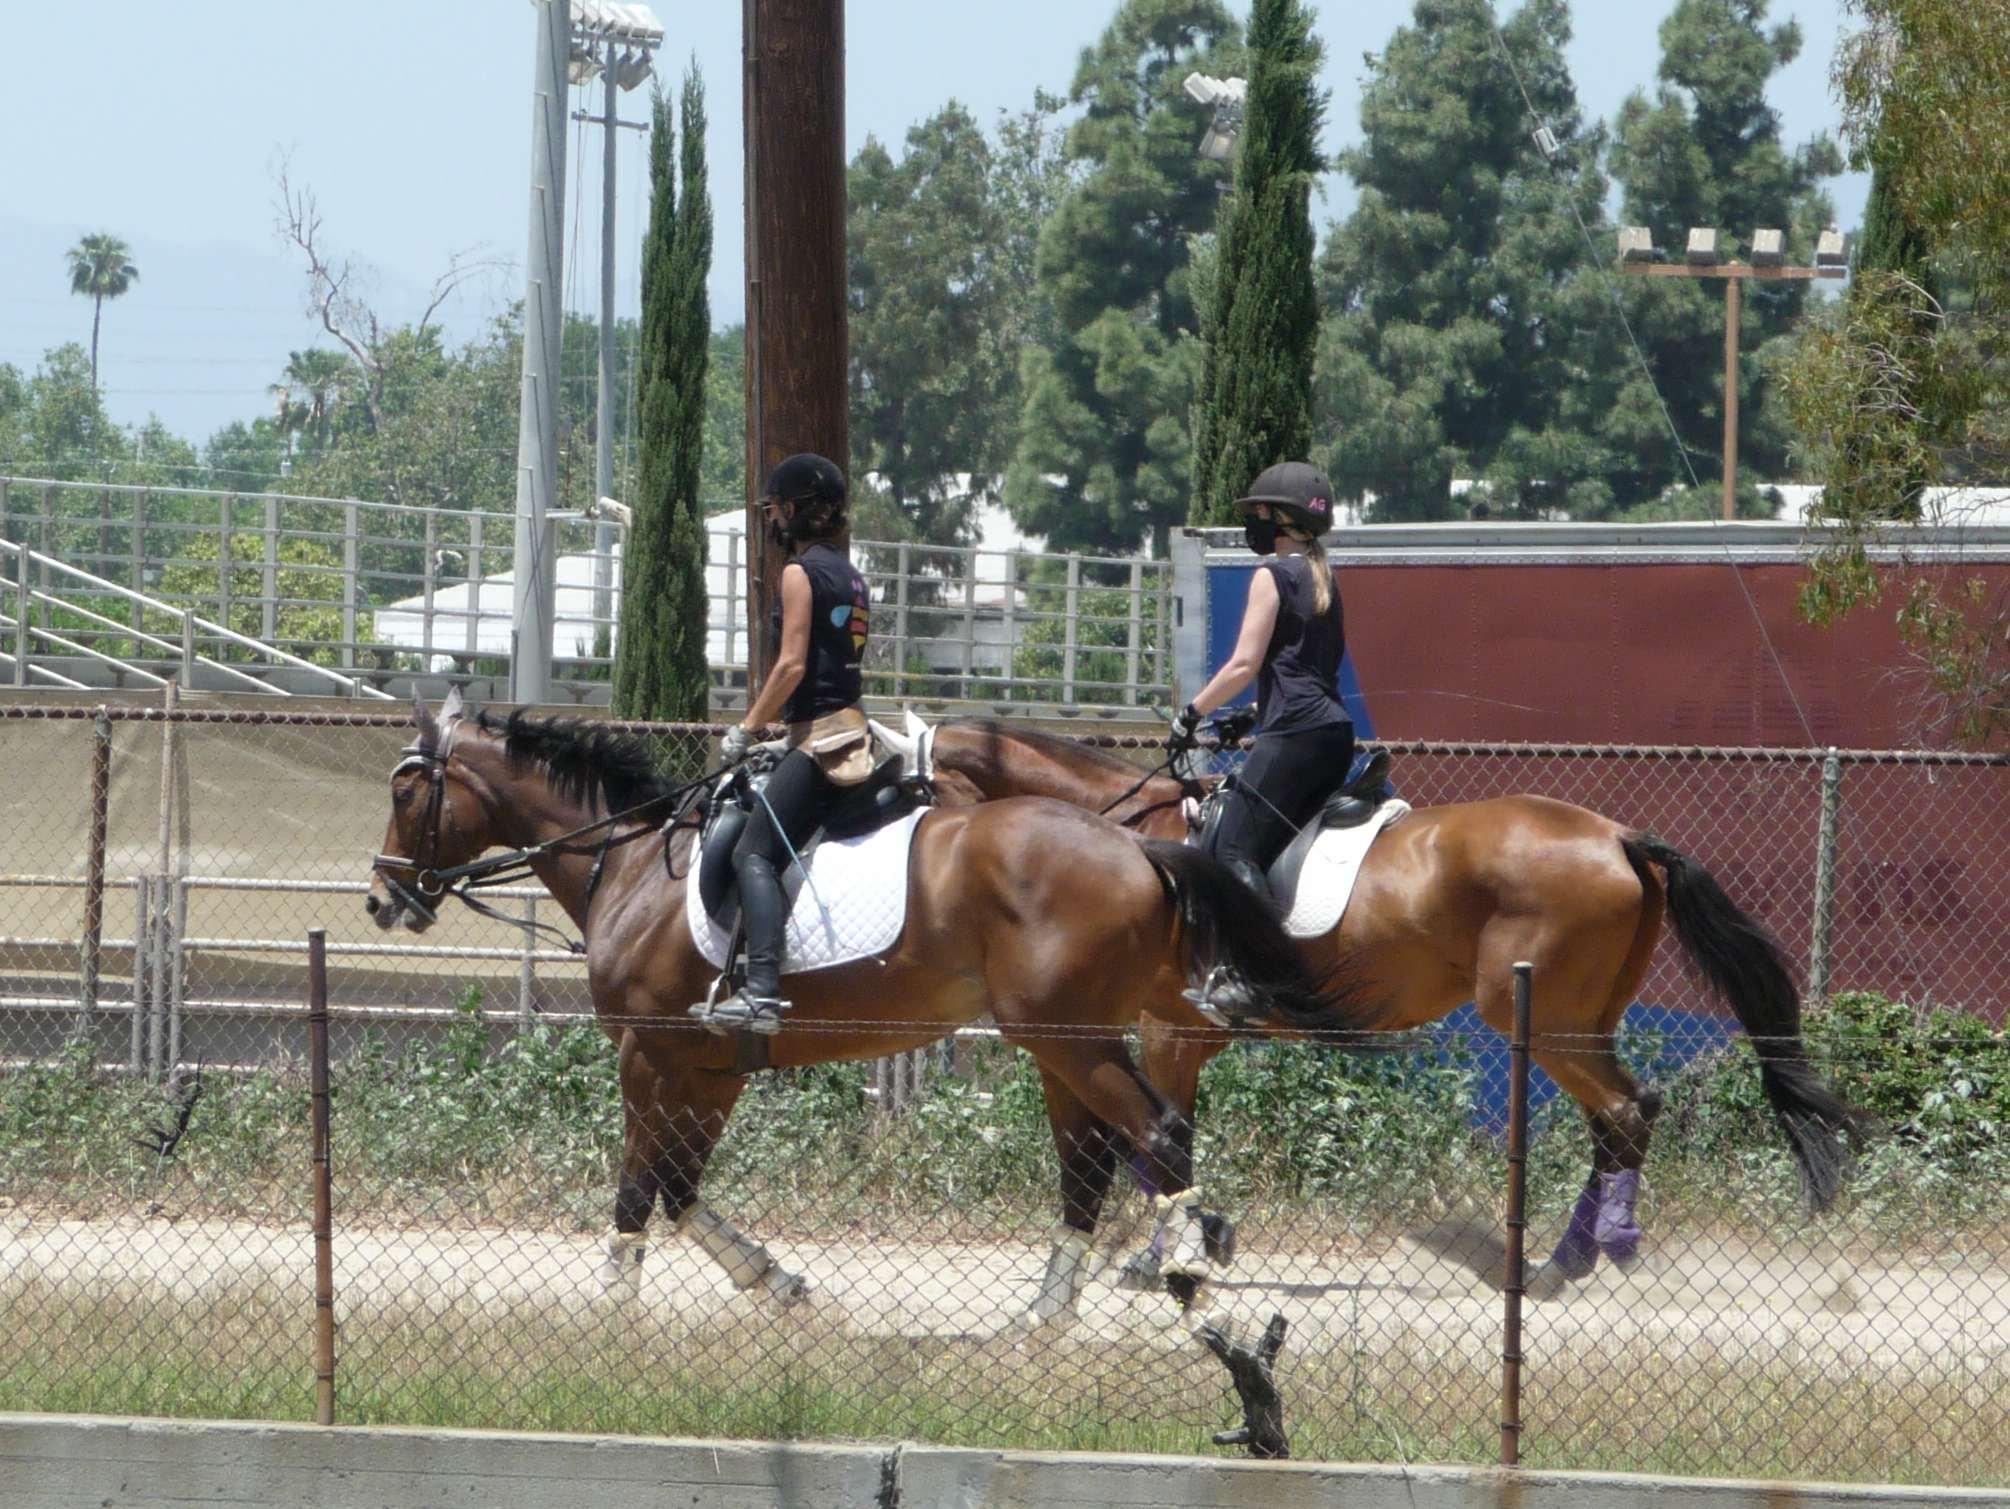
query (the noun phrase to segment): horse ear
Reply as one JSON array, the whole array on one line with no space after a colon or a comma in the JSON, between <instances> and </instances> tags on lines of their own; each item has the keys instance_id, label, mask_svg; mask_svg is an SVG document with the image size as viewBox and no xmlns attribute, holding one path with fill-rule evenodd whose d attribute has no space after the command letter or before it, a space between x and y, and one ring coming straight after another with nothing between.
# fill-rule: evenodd
<instances>
[{"instance_id":1,"label":"horse ear","mask_svg":"<svg viewBox=\"0 0 2010 1509\"><path fill-rule=\"evenodd\" d=\"M431 711L427 707L422 696L415 691L413 703L413 719L419 734L419 744L421 748L432 748L437 744L440 732L439 725Z\"/></svg>"},{"instance_id":2,"label":"horse ear","mask_svg":"<svg viewBox=\"0 0 2010 1509\"><path fill-rule=\"evenodd\" d=\"M442 706L439 716L440 722L445 723L467 716L461 688L456 684L450 690Z\"/></svg>"}]
</instances>

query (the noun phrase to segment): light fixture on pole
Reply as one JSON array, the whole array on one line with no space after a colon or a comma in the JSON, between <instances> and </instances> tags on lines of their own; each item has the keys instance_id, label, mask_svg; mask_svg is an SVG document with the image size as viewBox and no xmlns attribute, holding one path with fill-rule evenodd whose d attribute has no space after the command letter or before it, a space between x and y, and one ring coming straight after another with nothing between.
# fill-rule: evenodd
<instances>
[{"instance_id":1,"label":"light fixture on pole","mask_svg":"<svg viewBox=\"0 0 2010 1509\"><path fill-rule=\"evenodd\" d=\"M1785 264L1784 232L1776 228L1760 228L1753 231L1749 262L1721 260L1722 237L1715 227L1695 227L1688 230L1684 262L1671 264L1654 246L1652 232L1646 227L1622 227L1617 234L1621 273L1657 277L1718 278L1725 280L1726 325L1724 390L1722 518L1734 519L1737 469L1739 345L1743 284L1748 281L1794 281L1841 278L1847 274L1847 239L1833 226L1819 234L1814 267Z\"/></svg>"},{"instance_id":2,"label":"light fixture on pole","mask_svg":"<svg viewBox=\"0 0 2010 1509\"><path fill-rule=\"evenodd\" d=\"M1231 156L1242 127L1248 82L1241 78L1217 79L1194 71L1182 82L1186 94L1198 103L1213 106L1213 116L1210 126L1198 149L1202 157L1217 161L1227 161Z\"/></svg>"}]
</instances>

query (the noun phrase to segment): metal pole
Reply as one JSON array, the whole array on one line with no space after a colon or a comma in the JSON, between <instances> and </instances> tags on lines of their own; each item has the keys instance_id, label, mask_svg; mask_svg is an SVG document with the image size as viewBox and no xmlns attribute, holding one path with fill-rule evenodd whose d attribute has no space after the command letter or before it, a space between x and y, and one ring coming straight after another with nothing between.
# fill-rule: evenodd
<instances>
[{"instance_id":1,"label":"metal pole","mask_svg":"<svg viewBox=\"0 0 2010 1509\"><path fill-rule=\"evenodd\" d=\"M106 858L111 742L110 724L106 710L100 706L94 719L88 819L87 876L80 968L84 1031L94 1032L100 989L100 966Z\"/></svg>"},{"instance_id":2,"label":"metal pole","mask_svg":"<svg viewBox=\"0 0 2010 1509\"><path fill-rule=\"evenodd\" d=\"M1736 517L1737 458L1739 418L1739 358L1742 278L1731 276L1726 279L1725 307L1726 315L1724 415L1723 518L1730 521Z\"/></svg>"},{"instance_id":3,"label":"metal pole","mask_svg":"<svg viewBox=\"0 0 2010 1509\"><path fill-rule=\"evenodd\" d=\"M147 1039L147 1073L157 1080L164 1071L168 1001L168 940L172 894L171 875L175 784L174 775L175 749L178 731L174 716L178 703L179 683L171 676L164 687L164 705L156 878L152 894L150 994L151 998Z\"/></svg>"},{"instance_id":4,"label":"metal pole","mask_svg":"<svg viewBox=\"0 0 2010 1509\"><path fill-rule=\"evenodd\" d=\"M535 896L523 897L525 926L523 934L523 950L519 967L519 1031L528 1031L533 1024L535 1009L535 952L537 945L537 935L534 930L537 923L537 900Z\"/></svg>"},{"instance_id":5,"label":"metal pole","mask_svg":"<svg viewBox=\"0 0 2010 1509\"><path fill-rule=\"evenodd\" d=\"M151 996L151 956L153 925L152 895L150 877L144 874L136 876L129 1055L128 1068L135 1076L140 1072L143 1060L142 1053Z\"/></svg>"},{"instance_id":6,"label":"metal pole","mask_svg":"<svg viewBox=\"0 0 2010 1509\"><path fill-rule=\"evenodd\" d=\"M1518 1466L1521 1429L1522 1307L1525 1289L1526 1171L1528 1131L1528 1097L1532 1003L1532 964L1519 961L1513 965L1513 1032L1511 1040L1508 1140L1508 1166L1500 1434L1500 1461L1503 1466Z\"/></svg>"},{"instance_id":7,"label":"metal pole","mask_svg":"<svg viewBox=\"0 0 2010 1509\"><path fill-rule=\"evenodd\" d=\"M343 669L352 670L356 663L359 546L359 512L354 502L344 506L342 638L343 644L341 664Z\"/></svg>"},{"instance_id":8,"label":"metal pole","mask_svg":"<svg viewBox=\"0 0 2010 1509\"><path fill-rule=\"evenodd\" d=\"M315 1301L314 1331L316 1422L325 1426L334 1424L335 1374L329 1030L325 929L313 929L308 933L310 980L309 1026L312 1121L313 1231L315 1262Z\"/></svg>"},{"instance_id":9,"label":"metal pole","mask_svg":"<svg viewBox=\"0 0 2010 1509\"><path fill-rule=\"evenodd\" d=\"M1813 908L1811 952L1807 993L1810 1000L1819 1001L1828 995L1830 950L1833 921L1842 768L1837 750L1831 747L1823 763Z\"/></svg>"},{"instance_id":10,"label":"metal pole","mask_svg":"<svg viewBox=\"0 0 2010 1509\"><path fill-rule=\"evenodd\" d=\"M277 639L278 588L279 500L268 496L265 500L262 575L263 598L261 617L262 637L269 643Z\"/></svg>"},{"instance_id":11,"label":"metal pole","mask_svg":"<svg viewBox=\"0 0 2010 1509\"><path fill-rule=\"evenodd\" d=\"M608 40L604 64L603 165L603 198L601 222L601 282L596 431L596 499L613 494L615 259L616 116L616 47L612 39ZM603 518L595 525L593 576L593 652L597 657L611 653L613 523Z\"/></svg>"},{"instance_id":12,"label":"metal pole","mask_svg":"<svg viewBox=\"0 0 2010 1509\"><path fill-rule=\"evenodd\" d=\"M537 0L539 24L533 90L532 154L513 567L513 621L509 698L522 705L549 702L556 575L547 547L546 517L555 494L557 400L560 368L567 85L566 71L570 34L570 0Z\"/></svg>"},{"instance_id":13,"label":"metal pole","mask_svg":"<svg viewBox=\"0 0 2010 1509\"><path fill-rule=\"evenodd\" d=\"M1064 635L1062 700L1072 704L1076 699L1076 690L1080 572L1081 560L1078 555L1070 555L1067 560L1064 605Z\"/></svg>"},{"instance_id":14,"label":"metal pole","mask_svg":"<svg viewBox=\"0 0 2010 1509\"><path fill-rule=\"evenodd\" d=\"M1135 705L1138 700L1137 686L1139 677L1142 634L1142 609L1143 563L1135 560L1129 565L1128 616L1126 650L1126 683L1123 700L1128 704Z\"/></svg>"},{"instance_id":15,"label":"metal pole","mask_svg":"<svg viewBox=\"0 0 2010 1509\"><path fill-rule=\"evenodd\" d=\"M15 612L14 685L24 687L30 683L28 674L30 638L29 616L32 605L32 589L30 551L25 535L17 546L18 573Z\"/></svg>"},{"instance_id":16,"label":"metal pole","mask_svg":"<svg viewBox=\"0 0 2010 1509\"><path fill-rule=\"evenodd\" d=\"M236 628L232 621L233 591L232 575L233 555L232 535L235 494L225 494L220 501L218 578L219 582L219 607L216 622L227 628ZM227 644L219 644L219 659L230 659Z\"/></svg>"}]
</instances>

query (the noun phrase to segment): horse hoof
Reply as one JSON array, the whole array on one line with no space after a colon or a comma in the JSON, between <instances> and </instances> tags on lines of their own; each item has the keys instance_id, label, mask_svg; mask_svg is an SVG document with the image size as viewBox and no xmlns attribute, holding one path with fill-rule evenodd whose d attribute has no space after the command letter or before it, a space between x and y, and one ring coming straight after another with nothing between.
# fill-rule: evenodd
<instances>
[{"instance_id":1,"label":"horse hoof","mask_svg":"<svg viewBox=\"0 0 2010 1509\"><path fill-rule=\"evenodd\" d=\"M773 1268L763 1277L762 1282L770 1294L784 1307L791 1307L808 1299L814 1289L807 1277L777 1267Z\"/></svg>"},{"instance_id":2,"label":"horse hoof","mask_svg":"<svg viewBox=\"0 0 2010 1509\"><path fill-rule=\"evenodd\" d=\"M1159 1292L1162 1275L1159 1258L1148 1249L1135 1253L1121 1268L1114 1282L1117 1289L1137 1292Z\"/></svg>"},{"instance_id":3,"label":"horse hoof","mask_svg":"<svg viewBox=\"0 0 2010 1509\"><path fill-rule=\"evenodd\" d=\"M1200 1216L1204 1248L1208 1259L1214 1264L1224 1267L1234 1265L1237 1240L1237 1227L1225 1217L1212 1212L1202 1212Z\"/></svg>"}]
</instances>

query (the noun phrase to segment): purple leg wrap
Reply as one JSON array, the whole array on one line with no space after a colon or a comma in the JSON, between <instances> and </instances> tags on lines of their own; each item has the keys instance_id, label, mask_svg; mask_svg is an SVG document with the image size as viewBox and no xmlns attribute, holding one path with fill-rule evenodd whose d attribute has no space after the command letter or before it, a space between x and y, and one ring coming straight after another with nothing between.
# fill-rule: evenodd
<instances>
[{"instance_id":1,"label":"purple leg wrap","mask_svg":"<svg viewBox=\"0 0 2010 1509\"><path fill-rule=\"evenodd\" d=\"M1599 1188L1595 1179L1579 1194L1568 1226L1552 1257L1554 1265L1569 1278L1580 1279L1589 1275L1596 1266L1599 1254L1596 1229L1600 1208Z\"/></svg>"},{"instance_id":2,"label":"purple leg wrap","mask_svg":"<svg viewBox=\"0 0 2010 1509\"><path fill-rule=\"evenodd\" d=\"M1636 1169L1598 1175L1599 1199L1595 1230L1597 1245L1612 1260L1622 1265L1629 1264L1637 1258L1642 1234L1636 1222L1635 1209L1640 1187L1640 1172Z\"/></svg>"}]
</instances>

